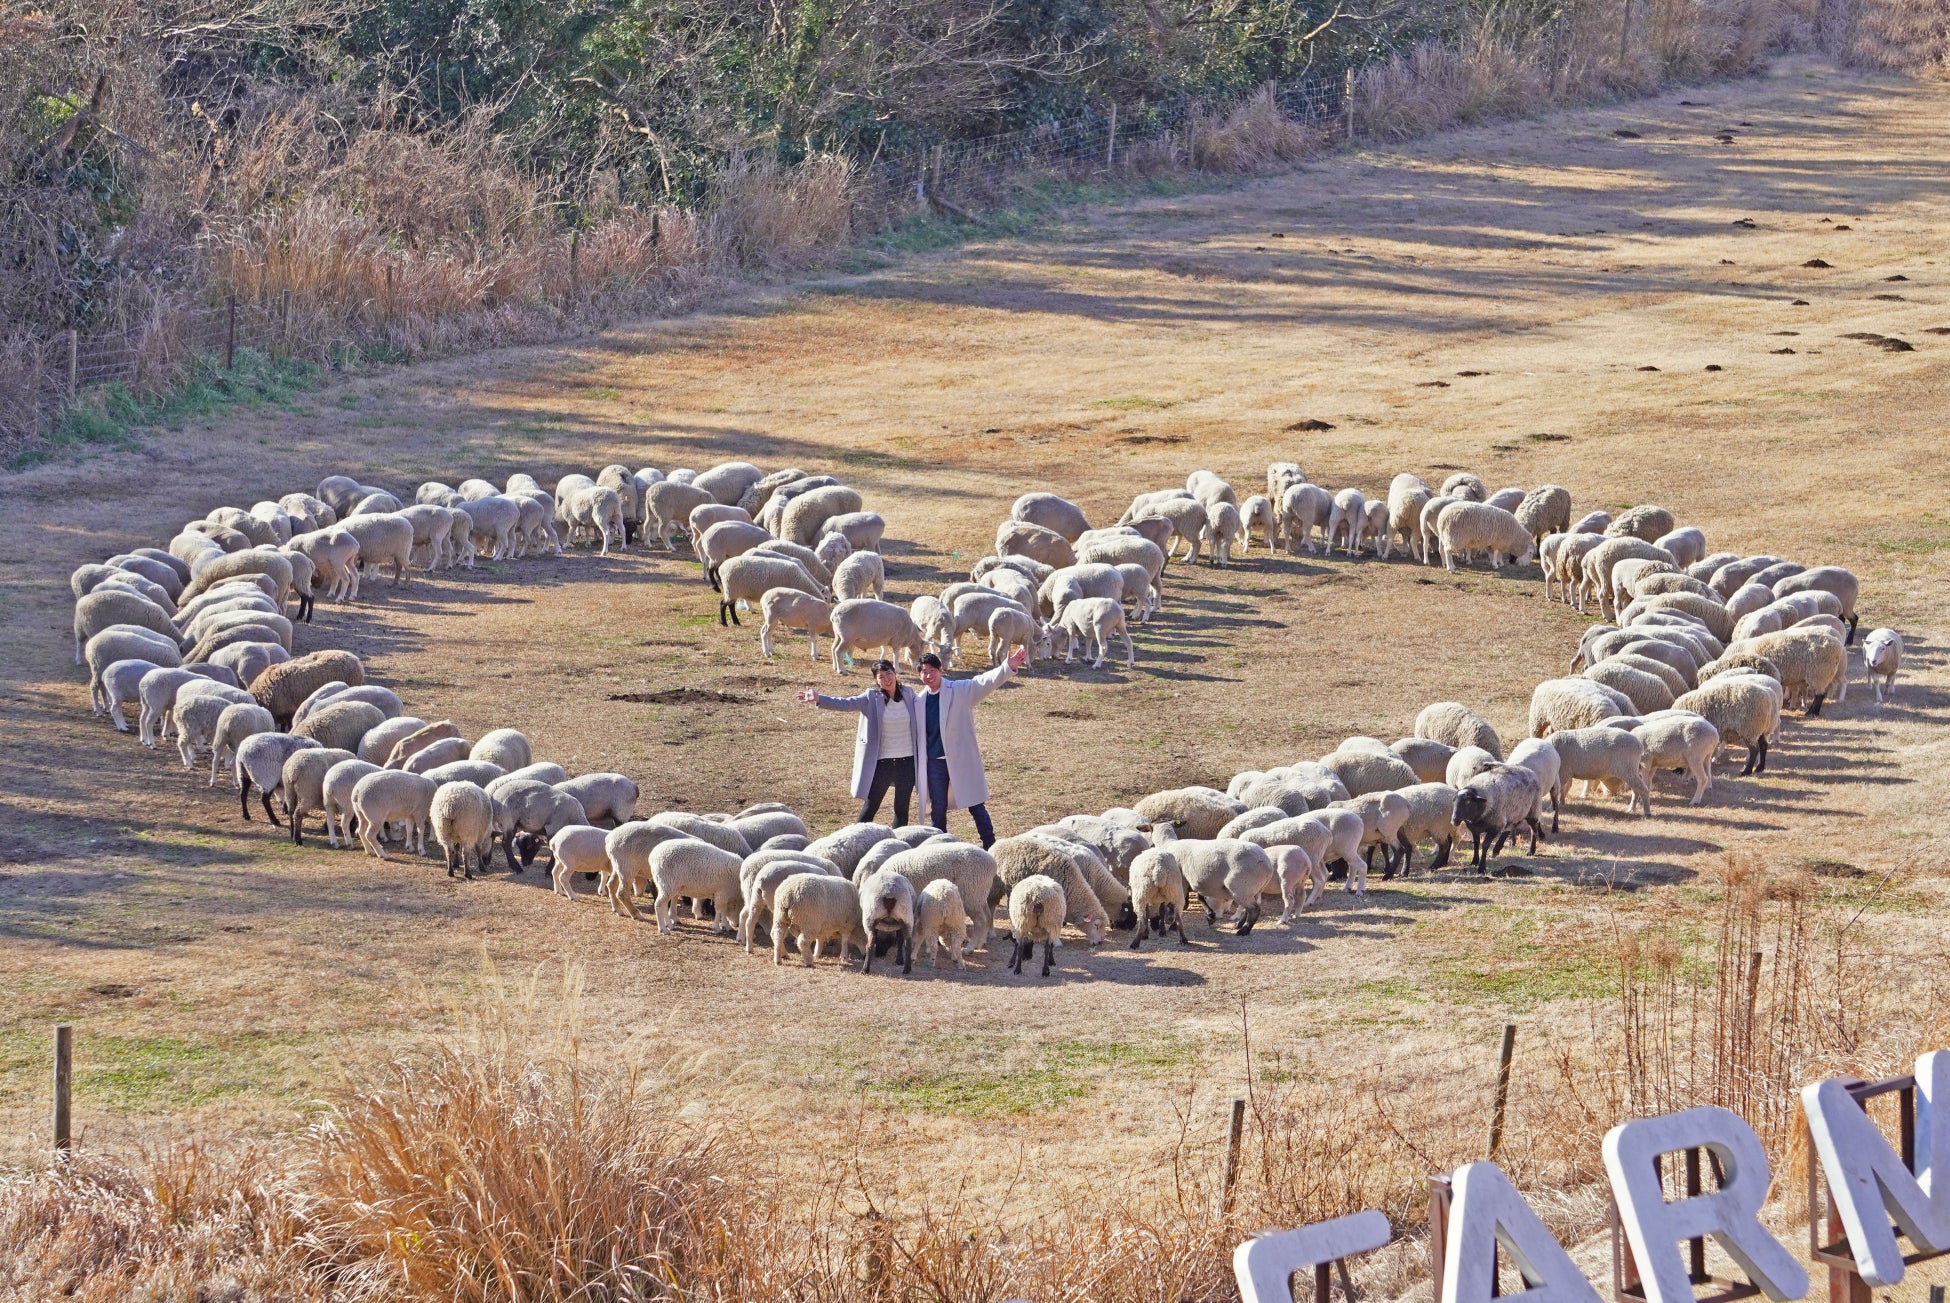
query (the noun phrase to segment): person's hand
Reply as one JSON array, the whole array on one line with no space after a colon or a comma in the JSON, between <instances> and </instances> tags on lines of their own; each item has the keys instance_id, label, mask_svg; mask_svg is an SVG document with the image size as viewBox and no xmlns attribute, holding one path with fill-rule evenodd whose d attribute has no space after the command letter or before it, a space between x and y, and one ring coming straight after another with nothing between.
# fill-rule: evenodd
<instances>
[{"instance_id":1,"label":"person's hand","mask_svg":"<svg viewBox=\"0 0 1950 1303\"><path fill-rule=\"evenodd\" d=\"M1012 671L1021 669L1028 661L1028 649L1018 647L1007 660Z\"/></svg>"},{"instance_id":2,"label":"person's hand","mask_svg":"<svg viewBox=\"0 0 1950 1303\"><path fill-rule=\"evenodd\" d=\"M797 695L797 699L801 704L813 705L817 704L817 693L815 689L808 687L800 691Z\"/></svg>"}]
</instances>

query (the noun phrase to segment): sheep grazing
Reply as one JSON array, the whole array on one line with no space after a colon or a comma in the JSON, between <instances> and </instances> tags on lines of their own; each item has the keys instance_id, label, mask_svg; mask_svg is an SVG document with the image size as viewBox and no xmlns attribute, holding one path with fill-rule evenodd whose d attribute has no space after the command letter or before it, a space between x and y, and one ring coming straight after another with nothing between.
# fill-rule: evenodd
<instances>
[{"instance_id":1,"label":"sheep grazing","mask_svg":"<svg viewBox=\"0 0 1950 1303\"><path fill-rule=\"evenodd\" d=\"M1534 689L1529 712L1530 736L1545 737L1555 731L1593 726L1614 715L1636 714L1631 701L1617 690L1585 678L1562 678L1543 681Z\"/></svg>"},{"instance_id":2,"label":"sheep grazing","mask_svg":"<svg viewBox=\"0 0 1950 1303\"><path fill-rule=\"evenodd\" d=\"M655 911L659 933L667 935L675 930L674 910L679 896L693 899L693 917L702 917L703 903L709 901L713 910L712 931L719 933L734 933L742 901L739 871L743 856L688 837L661 843L649 853L651 877L657 892Z\"/></svg>"},{"instance_id":3,"label":"sheep grazing","mask_svg":"<svg viewBox=\"0 0 1950 1303\"><path fill-rule=\"evenodd\" d=\"M1359 555L1361 541L1366 525L1366 499L1357 488L1348 487L1333 495L1327 528L1327 551L1330 556L1337 541L1341 544L1344 554L1350 556Z\"/></svg>"},{"instance_id":4,"label":"sheep grazing","mask_svg":"<svg viewBox=\"0 0 1950 1303\"><path fill-rule=\"evenodd\" d=\"M888 860L882 867L900 873L921 890L934 881L946 880L954 883L968 911L969 923L968 947L985 949L992 922L991 891L997 880L997 861L995 856L977 846L950 840L934 840L912 847Z\"/></svg>"},{"instance_id":5,"label":"sheep grazing","mask_svg":"<svg viewBox=\"0 0 1950 1303\"><path fill-rule=\"evenodd\" d=\"M1743 746L1748 753L1742 776L1764 773L1769 741L1778 728L1783 697L1779 684L1744 670L1717 676L1676 700L1673 709L1695 713L1706 719L1718 732L1721 744Z\"/></svg>"},{"instance_id":6,"label":"sheep grazing","mask_svg":"<svg viewBox=\"0 0 1950 1303\"><path fill-rule=\"evenodd\" d=\"M1049 877L1032 874L1019 882L1011 889L1008 904L1013 940L1013 950L1010 962L1011 971L1020 976L1024 961L1033 953L1036 942L1041 941L1045 947L1041 975L1047 978L1053 965L1054 949L1061 944L1061 928L1068 908L1063 887Z\"/></svg>"},{"instance_id":7,"label":"sheep grazing","mask_svg":"<svg viewBox=\"0 0 1950 1303\"><path fill-rule=\"evenodd\" d=\"M324 811L324 782L327 775L340 761L357 760L349 751L313 746L296 749L285 759L278 786L286 822L294 845L303 845L302 825L308 814Z\"/></svg>"},{"instance_id":8,"label":"sheep grazing","mask_svg":"<svg viewBox=\"0 0 1950 1303\"><path fill-rule=\"evenodd\" d=\"M1414 770L1384 747L1380 752L1338 750L1321 759L1320 764L1337 777L1351 797L1398 789L1416 783L1419 779Z\"/></svg>"},{"instance_id":9,"label":"sheep grazing","mask_svg":"<svg viewBox=\"0 0 1950 1303\"><path fill-rule=\"evenodd\" d=\"M1168 929L1176 933L1181 947L1190 945L1183 932L1183 918L1188 902L1188 886L1183 872L1167 846L1147 848L1130 861L1129 876L1132 904L1137 920L1130 949L1137 950L1146 935L1163 936Z\"/></svg>"},{"instance_id":10,"label":"sheep grazing","mask_svg":"<svg viewBox=\"0 0 1950 1303\"><path fill-rule=\"evenodd\" d=\"M746 493L765 479L764 472L750 463L739 461L730 461L718 464L698 474L692 482L693 486L710 494L718 503L739 504Z\"/></svg>"},{"instance_id":11,"label":"sheep grazing","mask_svg":"<svg viewBox=\"0 0 1950 1303\"><path fill-rule=\"evenodd\" d=\"M729 559L719 568L720 598L718 613L721 626L741 623L736 610L741 602L754 609L762 609L763 594L774 589L785 588L823 599L822 586L796 560L763 554L753 551Z\"/></svg>"},{"instance_id":12,"label":"sheep grazing","mask_svg":"<svg viewBox=\"0 0 1950 1303\"><path fill-rule=\"evenodd\" d=\"M1021 496L1011 506L1009 516L1011 520L1033 524L1061 535L1068 542L1073 544L1090 526L1085 514L1076 504L1051 493L1033 492Z\"/></svg>"},{"instance_id":13,"label":"sheep grazing","mask_svg":"<svg viewBox=\"0 0 1950 1303\"><path fill-rule=\"evenodd\" d=\"M858 490L835 484L811 490L792 499L785 507L779 518L778 536L804 546L811 546L816 542L827 519L861 511L863 503Z\"/></svg>"},{"instance_id":14,"label":"sheep grazing","mask_svg":"<svg viewBox=\"0 0 1950 1303\"><path fill-rule=\"evenodd\" d=\"M1215 837L1221 828L1247 809L1245 804L1207 788L1180 788L1150 794L1136 803L1135 810L1145 825L1169 824L1180 839L1203 840Z\"/></svg>"},{"instance_id":15,"label":"sheep grazing","mask_svg":"<svg viewBox=\"0 0 1950 1303\"><path fill-rule=\"evenodd\" d=\"M291 730L294 734L314 738L323 746L359 752L364 736L385 722L380 709L366 702L331 702Z\"/></svg>"},{"instance_id":16,"label":"sheep grazing","mask_svg":"<svg viewBox=\"0 0 1950 1303\"><path fill-rule=\"evenodd\" d=\"M1460 553L1488 552L1492 568L1501 568L1506 557L1516 565L1527 564L1534 554L1535 543L1526 526L1511 512L1486 503L1458 502L1445 506L1437 520L1437 535L1445 570L1456 570L1456 558Z\"/></svg>"},{"instance_id":17,"label":"sheep grazing","mask_svg":"<svg viewBox=\"0 0 1950 1303\"><path fill-rule=\"evenodd\" d=\"M1070 602L1063 610L1057 626L1066 637L1065 663L1072 661L1079 643L1084 647L1086 658L1094 652L1091 668L1101 669L1112 636L1122 636L1127 670L1134 668L1134 650L1123 607L1120 601L1111 598L1091 597Z\"/></svg>"},{"instance_id":18,"label":"sheep grazing","mask_svg":"<svg viewBox=\"0 0 1950 1303\"><path fill-rule=\"evenodd\" d=\"M869 948L868 939L862 935L860 894L848 879L809 872L791 875L777 888L773 903L772 935L774 965L784 964L788 936L797 934L800 958L805 967L812 967L816 944L831 944L837 948L841 962L846 963L848 945L857 945L864 950Z\"/></svg>"},{"instance_id":19,"label":"sheep grazing","mask_svg":"<svg viewBox=\"0 0 1950 1303\"><path fill-rule=\"evenodd\" d=\"M1838 599L1841 608L1836 612L1846 623L1849 629L1844 644L1852 644L1859 624L1855 609L1859 594L1859 581L1853 573L1841 567L1819 566L1786 578L1774 585L1775 593L1783 598L1801 593L1822 592L1831 594Z\"/></svg>"},{"instance_id":20,"label":"sheep grazing","mask_svg":"<svg viewBox=\"0 0 1950 1303\"><path fill-rule=\"evenodd\" d=\"M948 880L936 880L922 889L918 897L914 937L930 967L938 970L941 966L941 955L944 951L957 970L965 968L964 950L967 938L967 914L957 886Z\"/></svg>"},{"instance_id":21,"label":"sheep grazing","mask_svg":"<svg viewBox=\"0 0 1950 1303\"><path fill-rule=\"evenodd\" d=\"M917 894L912 881L897 872L882 868L872 873L858 886L862 928L867 936L866 954L863 959L862 972L870 972L873 958L891 949L903 975L911 974L917 910Z\"/></svg>"},{"instance_id":22,"label":"sheep grazing","mask_svg":"<svg viewBox=\"0 0 1950 1303\"><path fill-rule=\"evenodd\" d=\"M1643 741L1631 731L1596 725L1595 727L1554 731L1549 740L1559 757L1561 782L1583 781L1587 792L1594 781L1617 785L1630 791L1629 812L1635 809L1650 818L1650 794L1645 775L1645 751Z\"/></svg>"},{"instance_id":23,"label":"sheep grazing","mask_svg":"<svg viewBox=\"0 0 1950 1303\"><path fill-rule=\"evenodd\" d=\"M1023 647L1032 662L1039 657L1053 654L1050 633L1024 611L998 607L989 617L987 653L992 663L999 664L1017 646ZM1129 636L1126 630L1125 636L1128 645Z\"/></svg>"},{"instance_id":24,"label":"sheep grazing","mask_svg":"<svg viewBox=\"0 0 1950 1303\"><path fill-rule=\"evenodd\" d=\"M1652 673L1625 663L1624 659L1615 657L1596 664L1583 671L1583 677L1604 685L1624 695L1632 704L1632 714L1644 715L1671 707L1675 694L1664 679Z\"/></svg>"},{"instance_id":25,"label":"sheep grazing","mask_svg":"<svg viewBox=\"0 0 1950 1303\"><path fill-rule=\"evenodd\" d=\"M403 844L412 852L424 855L432 801L438 786L425 776L394 770L380 770L360 777L351 794L351 810L359 822L359 841L369 853L382 860L388 860L381 839L390 824L404 825Z\"/></svg>"},{"instance_id":26,"label":"sheep grazing","mask_svg":"<svg viewBox=\"0 0 1950 1303\"><path fill-rule=\"evenodd\" d=\"M837 601L870 596L876 598L884 597L886 586L884 564L880 554L870 551L858 551L847 556L832 570L832 590Z\"/></svg>"},{"instance_id":27,"label":"sheep grazing","mask_svg":"<svg viewBox=\"0 0 1950 1303\"><path fill-rule=\"evenodd\" d=\"M1689 804L1698 806L1711 788L1711 761L1721 742L1719 732L1709 720L1689 712L1668 711L1655 718L1631 722L1630 731L1638 737L1644 748L1644 771L1647 782L1660 770L1681 770L1694 780L1694 789Z\"/></svg>"},{"instance_id":28,"label":"sheep grazing","mask_svg":"<svg viewBox=\"0 0 1950 1303\"><path fill-rule=\"evenodd\" d=\"M718 570L726 561L756 549L770 540L770 536L764 528L755 524L733 520L721 520L705 529L697 538L696 555L701 564L706 581L714 590L719 588ZM720 509L714 504L699 508L693 514L693 521L698 513Z\"/></svg>"},{"instance_id":29,"label":"sheep grazing","mask_svg":"<svg viewBox=\"0 0 1950 1303\"><path fill-rule=\"evenodd\" d=\"M1468 828L1472 836L1471 866L1481 873L1487 873L1489 865L1506 841L1526 824L1532 834L1528 853L1534 855L1542 833L1539 816L1542 789L1536 774L1526 767L1497 763L1470 779L1457 793L1450 817L1450 823Z\"/></svg>"},{"instance_id":30,"label":"sheep grazing","mask_svg":"<svg viewBox=\"0 0 1950 1303\"><path fill-rule=\"evenodd\" d=\"M831 661L835 674L844 674L847 653L856 651L863 654L874 652L891 657L905 653L910 664L917 664L928 648L907 609L878 599L857 598L836 604L831 611L832 640Z\"/></svg>"},{"instance_id":31,"label":"sheep grazing","mask_svg":"<svg viewBox=\"0 0 1950 1303\"><path fill-rule=\"evenodd\" d=\"M1488 495L1487 485L1478 477L1470 472L1456 472L1444 480L1439 490L1439 496L1448 497L1459 501L1484 502Z\"/></svg>"},{"instance_id":32,"label":"sheep grazing","mask_svg":"<svg viewBox=\"0 0 1950 1303\"><path fill-rule=\"evenodd\" d=\"M1235 936L1249 936L1262 914L1261 896L1284 893L1267 849L1248 840L1173 840L1160 849L1168 850L1184 876L1188 891L1200 899L1215 930L1222 917L1235 923Z\"/></svg>"},{"instance_id":33,"label":"sheep grazing","mask_svg":"<svg viewBox=\"0 0 1950 1303\"><path fill-rule=\"evenodd\" d=\"M874 823L857 823L845 826L823 837L810 842L804 848L807 853L831 862L849 879L867 851L881 841L893 838L893 829L886 825Z\"/></svg>"},{"instance_id":34,"label":"sheep grazing","mask_svg":"<svg viewBox=\"0 0 1950 1303\"><path fill-rule=\"evenodd\" d=\"M1538 545L1550 534L1568 531L1570 524L1571 496L1568 490L1558 485L1546 484L1529 491L1511 511Z\"/></svg>"},{"instance_id":35,"label":"sheep grazing","mask_svg":"<svg viewBox=\"0 0 1950 1303\"><path fill-rule=\"evenodd\" d=\"M254 702L230 704L218 718L210 733L210 786L215 788L220 768L229 761L243 741L255 735L274 732L274 722L269 712Z\"/></svg>"},{"instance_id":36,"label":"sheep grazing","mask_svg":"<svg viewBox=\"0 0 1950 1303\"><path fill-rule=\"evenodd\" d=\"M363 664L351 652L324 649L266 668L249 686L250 694L273 715L281 727L289 727L291 719L300 704L318 687L335 680L356 686L364 682Z\"/></svg>"},{"instance_id":37,"label":"sheep grazing","mask_svg":"<svg viewBox=\"0 0 1950 1303\"><path fill-rule=\"evenodd\" d=\"M1046 877L1062 886L1068 912L1067 921L1083 931L1089 944L1095 945L1101 942L1111 923L1111 915L1079 863L1054 839L1025 834L997 840L990 849L996 866L995 881L1002 888L1012 888L1026 879L1036 876Z\"/></svg>"},{"instance_id":38,"label":"sheep grazing","mask_svg":"<svg viewBox=\"0 0 1950 1303\"><path fill-rule=\"evenodd\" d=\"M1286 551L1290 556L1298 552L1297 543L1310 555L1315 552L1314 534L1317 529L1325 540L1333 509L1333 498L1321 487L1307 483L1299 483L1288 488L1279 504L1279 518Z\"/></svg>"},{"instance_id":39,"label":"sheep grazing","mask_svg":"<svg viewBox=\"0 0 1950 1303\"><path fill-rule=\"evenodd\" d=\"M1882 704L1893 692L1894 679L1900 668L1904 645L1901 635L1892 628L1876 628L1863 641L1864 676L1874 687L1877 703Z\"/></svg>"},{"instance_id":40,"label":"sheep grazing","mask_svg":"<svg viewBox=\"0 0 1950 1303\"><path fill-rule=\"evenodd\" d=\"M491 857L494 831L494 803L481 788L467 782L450 782L436 786L429 803L428 820L434 840L442 847L448 876L472 880L476 871L485 872ZM561 863L559 855L555 864L559 871Z\"/></svg>"},{"instance_id":41,"label":"sheep grazing","mask_svg":"<svg viewBox=\"0 0 1950 1303\"><path fill-rule=\"evenodd\" d=\"M1240 550L1242 554L1250 550L1252 530L1259 529L1261 538L1269 552L1274 549L1279 535L1277 516L1272 500L1265 495L1255 494L1247 497L1238 509L1242 525L1240 537Z\"/></svg>"},{"instance_id":42,"label":"sheep grazing","mask_svg":"<svg viewBox=\"0 0 1950 1303\"><path fill-rule=\"evenodd\" d=\"M1805 705L1808 716L1819 716L1825 698L1832 692L1838 701L1845 698L1847 682L1847 653L1840 637L1820 628L1793 628L1763 635L1728 645L1729 654L1743 652L1765 658L1777 667L1788 705Z\"/></svg>"},{"instance_id":43,"label":"sheep grazing","mask_svg":"<svg viewBox=\"0 0 1950 1303\"><path fill-rule=\"evenodd\" d=\"M1414 738L1431 740L1457 749L1468 746L1480 747L1500 761L1505 753L1495 729L1481 715L1461 702L1446 701L1429 704L1418 714L1413 729Z\"/></svg>"},{"instance_id":44,"label":"sheep grazing","mask_svg":"<svg viewBox=\"0 0 1950 1303\"><path fill-rule=\"evenodd\" d=\"M467 752L466 758L498 765L503 771L515 771L533 762L532 745L524 733L512 728L489 730Z\"/></svg>"},{"instance_id":45,"label":"sheep grazing","mask_svg":"<svg viewBox=\"0 0 1950 1303\"><path fill-rule=\"evenodd\" d=\"M249 822L249 795L254 784L259 790L263 809L269 821L275 826L282 826L272 803L274 795L284 804L283 788L287 764L293 756L308 750L321 749L314 740L266 731L245 738L237 746L233 765L234 783L239 794L240 814ZM245 709L262 709L251 705Z\"/></svg>"},{"instance_id":46,"label":"sheep grazing","mask_svg":"<svg viewBox=\"0 0 1950 1303\"><path fill-rule=\"evenodd\" d=\"M810 658L816 662L819 657L817 639L820 634L832 635L832 605L818 597L795 589L773 588L763 593L759 605L761 614L760 649L763 657L769 661L775 654L774 633L779 630L803 631L808 638Z\"/></svg>"}]
</instances>

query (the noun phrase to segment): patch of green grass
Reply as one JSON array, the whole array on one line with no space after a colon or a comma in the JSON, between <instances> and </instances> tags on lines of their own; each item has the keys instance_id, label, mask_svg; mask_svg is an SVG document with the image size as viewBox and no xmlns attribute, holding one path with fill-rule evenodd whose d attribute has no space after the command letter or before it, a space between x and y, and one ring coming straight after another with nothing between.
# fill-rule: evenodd
<instances>
[{"instance_id":1,"label":"patch of green grass","mask_svg":"<svg viewBox=\"0 0 1950 1303\"><path fill-rule=\"evenodd\" d=\"M588 397L602 401L612 401L621 399L622 395L621 390L613 387L601 386L592 388L587 391Z\"/></svg>"},{"instance_id":2,"label":"patch of green grass","mask_svg":"<svg viewBox=\"0 0 1950 1303\"><path fill-rule=\"evenodd\" d=\"M73 1088L78 1108L135 1112L203 1105L223 1098L277 1092L279 1051L304 1042L304 1036L248 1033L215 1041L93 1033L82 1027L76 1038ZM0 1032L0 1080L21 1084L44 1069L46 1049L43 1037L22 1031Z\"/></svg>"},{"instance_id":3,"label":"patch of green grass","mask_svg":"<svg viewBox=\"0 0 1950 1303\"><path fill-rule=\"evenodd\" d=\"M1191 1066L1196 1059L1192 1045L1173 1037L1146 1042L1070 1038L1038 1045L1026 1062L912 1071L869 1082L868 1091L897 1107L977 1117L1015 1116L1048 1111L1088 1094L1094 1086L1087 1076L1094 1070L1141 1075Z\"/></svg>"},{"instance_id":4,"label":"patch of green grass","mask_svg":"<svg viewBox=\"0 0 1950 1303\"><path fill-rule=\"evenodd\" d=\"M134 446L136 429L151 426L176 426L186 420L234 407L288 406L296 395L321 383L325 373L319 367L298 359L266 357L251 350L238 350L235 368L225 371L218 360L207 355L197 361L181 384L157 396L140 396L121 384L107 386L64 413L47 437L8 460L7 469L22 469L64 456Z\"/></svg>"},{"instance_id":5,"label":"patch of green grass","mask_svg":"<svg viewBox=\"0 0 1950 1303\"><path fill-rule=\"evenodd\" d=\"M1109 408L1117 410L1165 410L1177 405L1177 400L1163 400L1140 396L1097 400L1092 406Z\"/></svg>"},{"instance_id":6,"label":"patch of green grass","mask_svg":"<svg viewBox=\"0 0 1950 1303\"><path fill-rule=\"evenodd\" d=\"M1926 522L1921 530L1893 539L1874 539L1872 545L1877 551L1887 554L1916 556L1933 554L1950 549L1950 522Z\"/></svg>"},{"instance_id":7,"label":"patch of green grass","mask_svg":"<svg viewBox=\"0 0 1950 1303\"><path fill-rule=\"evenodd\" d=\"M922 464L917 460L868 449L848 449L835 454L837 460L851 466L862 466L880 469L912 469Z\"/></svg>"},{"instance_id":8,"label":"patch of green grass","mask_svg":"<svg viewBox=\"0 0 1950 1303\"><path fill-rule=\"evenodd\" d=\"M979 225L944 215L916 213L889 226L847 257L867 271L873 254L932 252L956 247L969 240L992 236L1052 235L1050 217L1067 210L1149 195L1174 195L1217 190L1242 183L1235 178L1189 177L1136 178L1111 182L1081 182L1047 174L1023 176L1010 181L1007 198L979 210Z\"/></svg>"}]
</instances>

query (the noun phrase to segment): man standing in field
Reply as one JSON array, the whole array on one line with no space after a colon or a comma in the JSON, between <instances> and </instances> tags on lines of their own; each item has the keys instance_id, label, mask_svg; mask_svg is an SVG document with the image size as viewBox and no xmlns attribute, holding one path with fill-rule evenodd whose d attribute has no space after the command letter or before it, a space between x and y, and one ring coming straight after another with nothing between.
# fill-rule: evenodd
<instances>
[{"instance_id":1,"label":"man standing in field","mask_svg":"<svg viewBox=\"0 0 1950 1303\"><path fill-rule=\"evenodd\" d=\"M946 682L939 657L931 652L921 657L919 674L925 689L918 699L924 719L925 753L925 792L930 822L946 832L950 808L969 810L985 850L996 840L992 822L985 805L989 792L973 720L973 707L1026 663L1028 651L1019 648L1005 661L973 679Z\"/></svg>"}]
</instances>

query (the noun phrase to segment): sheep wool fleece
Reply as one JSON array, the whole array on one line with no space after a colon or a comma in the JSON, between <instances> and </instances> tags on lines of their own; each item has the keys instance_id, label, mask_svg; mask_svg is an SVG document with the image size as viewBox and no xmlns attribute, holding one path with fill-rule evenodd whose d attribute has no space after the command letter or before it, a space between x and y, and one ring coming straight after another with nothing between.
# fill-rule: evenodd
<instances>
[{"instance_id":1,"label":"sheep wool fleece","mask_svg":"<svg viewBox=\"0 0 1950 1303\"><path fill-rule=\"evenodd\" d=\"M954 681L944 679L938 694L922 693L916 700L917 714L925 719L928 696L938 695L940 740L949 775L948 808L960 810L986 803L989 793L973 717L974 706L1014 674L1006 659L1000 665L971 679ZM926 749L917 748L917 755L927 755Z\"/></svg>"}]
</instances>

